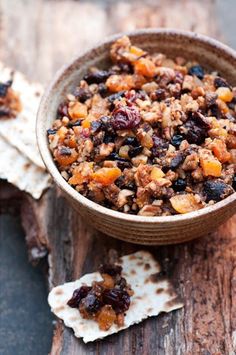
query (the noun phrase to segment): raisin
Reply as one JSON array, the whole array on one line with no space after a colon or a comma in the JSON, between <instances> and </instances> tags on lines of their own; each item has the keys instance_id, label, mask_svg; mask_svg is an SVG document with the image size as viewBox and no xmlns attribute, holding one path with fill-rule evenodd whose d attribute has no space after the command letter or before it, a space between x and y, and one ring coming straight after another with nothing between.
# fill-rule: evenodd
<instances>
[{"instance_id":1,"label":"raisin","mask_svg":"<svg viewBox=\"0 0 236 355\"><path fill-rule=\"evenodd\" d=\"M92 97L92 94L90 90L89 89L81 88L76 88L75 93L74 91L74 96L82 103L83 103L87 100Z\"/></svg>"},{"instance_id":2,"label":"raisin","mask_svg":"<svg viewBox=\"0 0 236 355\"><path fill-rule=\"evenodd\" d=\"M59 117L68 116L68 105L65 103L63 103L59 105L58 112Z\"/></svg>"},{"instance_id":3,"label":"raisin","mask_svg":"<svg viewBox=\"0 0 236 355\"><path fill-rule=\"evenodd\" d=\"M48 129L47 132L48 135L53 135L58 131L55 129Z\"/></svg>"},{"instance_id":4,"label":"raisin","mask_svg":"<svg viewBox=\"0 0 236 355\"><path fill-rule=\"evenodd\" d=\"M154 144L151 150L154 157L158 157L162 155L168 148L169 147L169 143L160 137L159 137L155 134L154 133L152 137L153 141L153 145Z\"/></svg>"},{"instance_id":5,"label":"raisin","mask_svg":"<svg viewBox=\"0 0 236 355\"><path fill-rule=\"evenodd\" d=\"M227 192L228 186L227 184L220 180L210 180L203 183L203 189L206 196L206 202L208 202L211 200L213 200L217 202L221 200L225 197L225 193Z\"/></svg>"},{"instance_id":6,"label":"raisin","mask_svg":"<svg viewBox=\"0 0 236 355\"><path fill-rule=\"evenodd\" d=\"M158 88L155 92L154 96L155 100L160 101L165 100L166 96L165 90L161 88L159 90Z\"/></svg>"},{"instance_id":7,"label":"raisin","mask_svg":"<svg viewBox=\"0 0 236 355\"><path fill-rule=\"evenodd\" d=\"M74 308L78 308L81 300L87 296L89 292L92 288L93 287L85 286L81 286L80 288L76 289L73 293L72 297L67 303L70 307Z\"/></svg>"},{"instance_id":8,"label":"raisin","mask_svg":"<svg viewBox=\"0 0 236 355\"><path fill-rule=\"evenodd\" d=\"M140 145L136 137L128 137L123 141L123 145L128 145L135 146L135 147Z\"/></svg>"},{"instance_id":9,"label":"raisin","mask_svg":"<svg viewBox=\"0 0 236 355\"><path fill-rule=\"evenodd\" d=\"M98 92L103 98L106 97L107 92L108 94L108 89L106 85L104 83L100 83L98 86Z\"/></svg>"},{"instance_id":10,"label":"raisin","mask_svg":"<svg viewBox=\"0 0 236 355\"><path fill-rule=\"evenodd\" d=\"M80 301L79 309L82 315L88 313L86 314L92 315L98 312L102 306L102 302L96 297L96 295L92 293L88 293L87 296Z\"/></svg>"},{"instance_id":11,"label":"raisin","mask_svg":"<svg viewBox=\"0 0 236 355\"><path fill-rule=\"evenodd\" d=\"M62 147L59 148L59 154L65 156L70 156L71 155L71 151L70 148L62 146Z\"/></svg>"},{"instance_id":12,"label":"raisin","mask_svg":"<svg viewBox=\"0 0 236 355\"><path fill-rule=\"evenodd\" d=\"M175 147L178 148L183 140L184 139L183 135L177 134L173 136L171 140L171 144Z\"/></svg>"},{"instance_id":13,"label":"raisin","mask_svg":"<svg viewBox=\"0 0 236 355\"><path fill-rule=\"evenodd\" d=\"M203 79L204 77L204 72L203 68L199 65L195 65L193 66L189 69L188 74L197 76L199 79Z\"/></svg>"},{"instance_id":14,"label":"raisin","mask_svg":"<svg viewBox=\"0 0 236 355\"><path fill-rule=\"evenodd\" d=\"M180 152L171 160L170 167L173 170L177 169L184 160L184 154L181 152Z\"/></svg>"},{"instance_id":15,"label":"raisin","mask_svg":"<svg viewBox=\"0 0 236 355\"><path fill-rule=\"evenodd\" d=\"M104 303L112 306L112 307L116 314L123 313L129 309L130 303L130 297L128 293L124 290L120 289L113 288L115 289L110 289L104 290L102 297Z\"/></svg>"},{"instance_id":16,"label":"raisin","mask_svg":"<svg viewBox=\"0 0 236 355\"><path fill-rule=\"evenodd\" d=\"M226 87L231 89L231 87L227 82L226 80L218 76L214 79L214 86L217 88L222 87Z\"/></svg>"},{"instance_id":17,"label":"raisin","mask_svg":"<svg viewBox=\"0 0 236 355\"><path fill-rule=\"evenodd\" d=\"M129 157L132 158L138 155L142 152L143 148L141 145L136 147L131 147L128 152Z\"/></svg>"},{"instance_id":18,"label":"raisin","mask_svg":"<svg viewBox=\"0 0 236 355\"><path fill-rule=\"evenodd\" d=\"M177 192L185 190L185 189L187 185L186 181L183 179L180 178L178 179L177 180L173 182L172 186L174 190L175 191Z\"/></svg>"},{"instance_id":19,"label":"raisin","mask_svg":"<svg viewBox=\"0 0 236 355\"><path fill-rule=\"evenodd\" d=\"M91 124L91 133L93 134L97 133L101 130L102 126L102 125L101 121L92 121Z\"/></svg>"},{"instance_id":20,"label":"raisin","mask_svg":"<svg viewBox=\"0 0 236 355\"><path fill-rule=\"evenodd\" d=\"M141 120L141 117L139 111L134 107L122 107L115 109L112 114L111 123L114 129L116 130L131 129L137 127Z\"/></svg>"},{"instance_id":21,"label":"raisin","mask_svg":"<svg viewBox=\"0 0 236 355\"><path fill-rule=\"evenodd\" d=\"M207 137L207 130L210 126L205 122L205 118L200 112L196 112L191 114L190 119L185 123L184 127L187 128L188 132L187 131L186 137L187 141L191 144L195 144L200 145L205 142L205 138Z\"/></svg>"},{"instance_id":22,"label":"raisin","mask_svg":"<svg viewBox=\"0 0 236 355\"><path fill-rule=\"evenodd\" d=\"M112 74L108 71L102 70L97 70L99 71L92 72L84 76L84 80L89 84L94 84L94 83L98 84L103 82L107 80L107 78Z\"/></svg>"},{"instance_id":23,"label":"raisin","mask_svg":"<svg viewBox=\"0 0 236 355\"><path fill-rule=\"evenodd\" d=\"M118 265L110 264L104 264L99 267L99 272L103 274L107 274L111 276L113 276L120 275L122 271L122 267Z\"/></svg>"},{"instance_id":24,"label":"raisin","mask_svg":"<svg viewBox=\"0 0 236 355\"><path fill-rule=\"evenodd\" d=\"M70 128L78 126L81 126L81 120L77 120L76 122L70 122L68 125L69 129Z\"/></svg>"},{"instance_id":25,"label":"raisin","mask_svg":"<svg viewBox=\"0 0 236 355\"><path fill-rule=\"evenodd\" d=\"M121 99L124 96L125 92L126 91L120 91L120 92L113 94L107 97L108 101L110 105L110 109L113 110L115 108L114 101L117 100Z\"/></svg>"},{"instance_id":26,"label":"raisin","mask_svg":"<svg viewBox=\"0 0 236 355\"><path fill-rule=\"evenodd\" d=\"M9 88L12 84L12 81L8 81L5 83L0 83L0 97L5 97L7 94L7 92Z\"/></svg>"}]
</instances>

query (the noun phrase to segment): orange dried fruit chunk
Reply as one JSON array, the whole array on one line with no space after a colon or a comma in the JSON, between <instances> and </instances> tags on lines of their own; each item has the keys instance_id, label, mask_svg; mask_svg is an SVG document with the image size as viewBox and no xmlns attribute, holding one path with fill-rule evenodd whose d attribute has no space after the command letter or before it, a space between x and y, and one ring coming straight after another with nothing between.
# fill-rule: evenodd
<instances>
[{"instance_id":1,"label":"orange dried fruit chunk","mask_svg":"<svg viewBox=\"0 0 236 355\"><path fill-rule=\"evenodd\" d=\"M214 139L214 140L211 146L214 154L221 163L225 163L229 161L231 156L227 149L225 142L220 139Z\"/></svg>"},{"instance_id":2,"label":"orange dried fruit chunk","mask_svg":"<svg viewBox=\"0 0 236 355\"><path fill-rule=\"evenodd\" d=\"M118 92L120 91L129 90L135 87L134 82L132 75L126 74L128 75L112 75L107 79L106 84L106 85L111 92Z\"/></svg>"},{"instance_id":3,"label":"orange dried fruit chunk","mask_svg":"<svg viewBox=\"0 0 236 355\"><path fill-rule=\"evenodd\" d=\"M118 168L102 168L93 173L93 180L97 182L102 184L104 186L108 186L114 182L121 174L121 170Z\"/></svg>"},{"instance_id":4,"label":"orange dried fruit chunk","mask_svg":"<svg viewBox=\"0 0 236 355\"><path fill-rule=\"evenodd\" d=\"M70 148L76 148L77 147L77 143L74 135L70 137L68 141L68 143L67 143Z\"/></svg>"},{"instance_id":5,"label":"orange dried fruit chunk","mask_svg":"<svg viewBox=\"0 0 236 355\"><path fill-rule=\"evenodd\" d=\"M200 164L202 168L204 176L209 176L220 177L221 175L222 170L222 166L218 159L214 158L214 157L209 155L205 155L205 156L200 157Z\"/></svg>"},{"instance_id":6,"label":"orange dried fruit chunk","mask_svg":"<svg viewBox=\"0 0 236 355\"><path fill-rule=\"evenodd\" d=\"M75 119L84 118L87 116L87 107L86 105L79 102L72 102L69 104L68 111L68 112L71 118L77 120Z\"/></svg>"},{"instance_id":7,"label":"orange dried fruit chunk","mask_svg":"<svg viewBox=\"0 0 236 355\"><path fill-rule=\"evenodd\" d=\"M61 167L62 166L66 166L71 164L76 161L78 157L78 153L74 150L76 149L72 149L65 147L61 147L57 149L54 154L55 159Z\"/></svg>"},{"instance_id":8,"label":"orange dried fruit chunk","mask_svg":"<svg viewBox=\"0 0 236 355\"><path fill-rule=\"evenodd\" d=\"M165 175L163 171L159 168L157 167L153 167L152 171L151 172L150 176L152 180L157 180L164 177Z\"/></svg>"},{"instance_id":9,"label":"orange dried fruit chunk","mask_svg":"<svg viewBox=\"0 0 236 355\"><path fill-rule=\"evenodd\" d=\"M110 305L106 305L104 306L103 306L97 317L97 321L101 330L107 331L112 325L116 320L116 315L114 311Z\"/></svg>"},{"instance_id":10,"label":"orange dried fruit chunk","mask_svg":"<svg viewBox=\"0 0 236 355\"><path fill-rule=\"evenodd\" d=\"M83 128L90 128L91 124L90 120L88 119L84 119L86 120L83 120L81 125L82 125Z\"/></svg>"},{"instance_id":11,"label":"orange dried fruit chunk","mask_svg":"<svg viewBox=\"0 0 236 355\"><path fill-rule=\"evenodd\" d=\"M114 287L114 281L112 277L113 276L111 276L107 274L102 274L103 280L102 285L105 289L106 288L110 289Z\"/></svg>"},{"instance_id":12,"label":"orange dried fruit chunk","mask_svg":"<svg viewBox=\"0 0 236 355\"><path fill-rule=\"evenodd\" d=\"M69 184L74 185L79 185L84 183L85 182L89 182L90 179L93 172L93 163L91 162L83 162L78 166L73 169L73 174L71 178L68 180Z\"/></svg>"},{"instance_id":13,"label":"orange dried fruit chunk","mask_svg":"<svg viewBox=\"0 0 236 355\"><path fill-rule=\"evenodd\" d=\"M227 87L219 87L216 91L217 96L218 94L218 98L225 102L231 102L233 98L233 94L231 90Z\"/></svg>"},{"instance_id":14,"label":"orange dried fruit chunk","mask_svg":"<svg viewBox=\"0 0 236 355\"><path fill-rule=\"evenodd\" d=\"M129 52L137 57L140 57L144 55L145 53L143 50L138 47L134 46L131 46L129 51L131 51Z\"/></svg>"},{"instance_id":15,"label":"orange dried fruit chunk","mask_svg":"<svg viewBox=\"0 0 236 355\"><path fill-rule=\"evenodd\" d=\"M178 213L183 214L190 212L195 211L201 208L202 208L202 206L200 202L198 202L195 196L195 195L189 193L189 194L176 195L170 198L170 201L172 206Z\"/></svg>"},{"instance_id":16,"label":"orange dried fruit chunk","mask_svg":"<svg viewBox=\"0 0 236 355\"><path fill-rule=\"evenodd\" d=\"M63 126L59 128L57 132L58 137L59 135L59 140L62 141L64 141L66 135L68 131L68 129L64 126Z\"/></svg>"},{"instance_id":17,"label":"orange dried fruit chunk","mask_svg":"<svg viewBox=\"0 0 236 355\"><path fill-rule=\"evenodd\" d=\"M152 137L148 134L144 135L141 139L141 144L142 146L147 148L148 149L152 148L154 144L153 141Z\"/></svg>"},{"instance_id":18,"label":"orange dried fruit chunk","mask_svg":"<svg viewBox=\"0 0 236 355\"><path fill-rule=\"evenodd\" d=\"M156 69L155 65L150 59L146 58L141 58L134 63L134 68L136 73L150 78L154 77L156 73Z\"/></svg>"}]
</instances>

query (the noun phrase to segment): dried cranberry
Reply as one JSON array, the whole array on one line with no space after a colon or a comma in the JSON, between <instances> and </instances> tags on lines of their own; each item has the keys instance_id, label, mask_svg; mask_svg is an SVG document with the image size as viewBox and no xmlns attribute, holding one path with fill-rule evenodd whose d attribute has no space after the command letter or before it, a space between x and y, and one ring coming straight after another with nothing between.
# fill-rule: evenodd
<instances>
[{"instance_id":1,"label":"dried cranberry","mask_svg":"<svg viewBox=\"0 0 236 355\"><path fill-rule=\"evenodd\" d=\"M111 123L114 129L120 130L125 129L131 129L137 127L141 120L141 117L139 111L134 107L121 107L116 109L115 109L112 114Z\"/></svg>"},{"instance_id":2,"label":"dried cranberry","mask_svg":"<svg viewBox=\"0 0 236 355\"><path fill-rule=\"evenodd\" d=\"M131 147L128 152L129 157L132 158L138 155L142 152L143 148L141 145L136 147Z\"/></svg>"},{"instance_id":3,"label":"dried cranberry","mask_svg":"<svg viewBox=\"0 0 236 355\"><path fill-rule=\"evenodd\" d=\"M129 294L125 291L121 289L117 289L115 288L113 289L108 289L104 290L102 297L105 304L111 305L116 314L123 313L129 309L130 303L130 298Z\"/></svg>"},{"instance_id":4,"label":"dried cranberry","mask_svg":"<svg viewBox=\"0 0 236 355\"><path fill-rule=\"evenodd\" d=\"M178 179L177 180L173 182L172 186L175 191L177 192L185 190L185 189L187 185L186 181L180 178Z\"/></svg>"},{"instance_id":5,"label":"dried cranberry","mask_svg":"<svg viewBox=\"0 0 236 355\"><path fill-rule=\"evenodd\" d=\"M227 190L229 190L229 185L225 184L222 180L210 180L203 183L203 189L206 196L206 201L208 202L211 200L213 200L217 202L223 199L227 193Z\"/></svg>"},{"instance_id":6,"label":"dried cranberry","mask_svg":"<svg viewBox=\"0 0 236 355\"><path fill-rule=\"evenodd\" d=\"M177 169L184 160L184 154L181 152L180 152L171 160L170 167L173 170Z\"/></svg>"},{"instance_id":7,"label":"dried cranberry","mask_svg":"<svg viewBox=\"0 0 236 355\"><path fill-rule=\"evenodd\" d=\"M120 275L122 271L122 267L118 265L110 264L104 264L99 267L99 272L105 274L109 274L107 275L113 276Z\"/></svg>"},{"instance_id":8,"label":"dried cranberry","mask_svg":"<svg viewBox=\"0 0 236 355\"><path fill-rule=\"evenodd\" d=\"M90 90L89 89L81 88L76 88L75 93L74 91L74 96L81 102L83 103L88 99L92 97L92 94Z\"/></svg>"},{"instance_id":9,"label":"dried cranberry","mask_svg":"<svg viewBox=\"0 0 236 355\"><path fill-rule=\"evenodd\" d=\"M55 129L48 129L47 132L48 135L53 135L58 131Z\"/></svg>"},{"instance_id":10,"label":"dried cranberry","mask_svg":"<svg viewBox=\"0 0 236 355\"><path fill-rule=\"evenodd\" d=\"M7 92L9 88L12 84L12 81L10 80L5 83L0 83L0 97L5 97L7 94Z\"/></svg>"},{"instance_id":11,"label":"dried cranberry","mask_svg":"<svg viewBox=\"0 0 236 355\"><path fill-rule=\"evenodd\" d=\"M204 72L203 68L199 65L195 65L193 66L189 69L188 74L197 76L199 79L203 79L204 77Z\"/></svg>"},{"instance_id":12,"label":"dried cranberry","mask_svg":"<svg viewBox=\"0 0 236 355\"><path fill-rule=\"evenodd\" d=\"M81 300L87 296L89 291L93 288L92 287L86 286L81 286L80 288L76 289L73 293L72 297L67 303L70 307L74 308L78 308Z\"/></svg>"},{"instance_id":13,"label":"dried cranberry","mask_svg":"<svg viewBox=\"0 0 236 355\"><path fill-rule=\"evenodd\" d=\"M173 136L171 140L171 144L175 147L178 148L183 140L184 139L183 135L177 134Z\"/></svg>"},{"instance_id":14,"label":"dried cranberry","mask_svg":"<svg viewBox=\"0 0 236 355\"><path fill-rule=\"evenodd\" d=\"M112 74L108 71L102 70L97 70L99 71L92 72L84 76L84 80L89 84L93 84L94 83L98 84L103 82L107 80L107 78Z\"/></svg>"},{"instance_id":15,"label":"dried cranberry","mask_svg":"<svg viewBox=\"0 0 236 355\"><path fill-rule=\"evenodd\" d=\"M87 296L80 301L80 307L79 305L80 311L86 310L84 311L91 315L98 312L102 306L102 302L97 298L95 294L91 293L88 293Z\"/></svg>"},{"instance_id":16,"label":"dried cranberry","mask_svg":"<svg viewBox=\"0 0 236 355\"><path fill-rule=\"evenodd\" d=\"M98 93L104 98L106 95L108 91L108 90L107 86L103 83L100 83L98 86Z\"/></svg>"},{"instance_id":17,"label":"dried cranberry","mask_svg":"<svg viewBox=\"0 0 236 355\"><path fill-rule=\"evenodd\" d=\"M231 89L230 85L228 84L226 80L218 76L214 79L214 86L217 88L222 87L226 87Z\"/></svg>"},{"instance_id":18,"label":"dried cranberry","mask_svg":"<svg viewBox=\"0 0 236 355\"><path fill-rule=\"evenodd\" d=\"M136 137L128 137L123 141L123 145L125 145L138 146L139 144L139 143Z\"/></svg>"}]
</instances>

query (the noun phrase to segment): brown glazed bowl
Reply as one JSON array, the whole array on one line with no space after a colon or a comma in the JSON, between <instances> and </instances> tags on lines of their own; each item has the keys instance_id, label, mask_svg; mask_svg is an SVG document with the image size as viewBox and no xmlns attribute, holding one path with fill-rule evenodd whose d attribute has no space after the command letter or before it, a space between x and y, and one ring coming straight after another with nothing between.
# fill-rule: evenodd
<instances>
[{"instance_id":1,"label":"brown glazed bowl","mask_svg":"<svg viewBox=\"0 0 236 355\"><path fill-rule=\"evenodd\" d=\"M109 49L111 45L121 34L111 37L72 61L58 72L44 94L39 108L37 120L37 136L39 148L46 167L56 183L77 211L90 224L99 230L111 236L130 242L149 245L156 245L180 243L205 235L213 231L236 212L236 193L219 202L212 206L193 212L182 215L148 217L126 214L103 207L84 197L69 185L60 174L52 158L48 145L46 131L51 125L56 116L58 105L63 101L65 94L70 92L90 67L94 65L104 69L108 63ZM189 59L197 60L205 67L220 72L232 85L236 85L236 53L228 47L210 38L194 33L169 29L144 29L127 34L134 44L146 50L162 52L171 57L181 55Z\"/></svg>"}]
</instances>

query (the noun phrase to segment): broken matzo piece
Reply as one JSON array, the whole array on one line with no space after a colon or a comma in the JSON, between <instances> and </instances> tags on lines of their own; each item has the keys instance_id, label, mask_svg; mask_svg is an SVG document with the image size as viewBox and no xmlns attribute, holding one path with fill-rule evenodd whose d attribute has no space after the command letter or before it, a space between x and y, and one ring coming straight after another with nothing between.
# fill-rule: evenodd
<instances>
[{"instance_id":1,"label":"broken matzo piece","mask_svg":"<svg viewBox=\"0 0 236 355\"><path fill-rule=\"evenodd\" d=\"M82 338L85 343L103 338L106 336L120 331L151 316L155 316L162 312L168 312L182 307L183 303L179 299L171 284L168 279L162 277L160 273L160 266L150 253L145 251L140 251L133 254L121 257L116 264L121 266L123 271L121 275L131 287L133 294L130 299L130 305L124 316L124 323L122 327L114 323L108 330L101 330L97 322L93 319L84 319L81 314L78 308L71 308L67 303L72 297L74 291L82 286L91 286L94 281L98 282L103 280L102 275L98 272L84 275L78 280L58 286L52 289L49 295L48 300L50 306L53 313L64 321L65 325L72 328L76 337Z\"/></svg>"},{"instance_id":2,"label":"broken matzo piece","mask_svg":"<svg viewBox=\"0 0 236 355\"><path fill-rule=\"evenodd\" d=\"M1 137L0 138L0 178L5 179L9 182L16 186L21 190L28 192L30 194L36 199L40 198L43 192L46 188L50 186L50 178L49 174L45 172L45 170L32 163L31 161L20 152Z\"/></svg>"},{"instance_id":3,"label":"broken matzo piece","mask_svg":"<svg viewBox=\"0 0 236 355\"><path fill-rule=\"evenodd\" d=\"M11 88L18 94L21 102L21 109L16 117L1 117L0 124L0 136L1 136L20 151L35 164L44 170L45 168L39 153L36 140L36 134L35 130L37 109L38 109L40 98L43 90L41 85L33 83L29 83L21 73L13 71L0 62L0 82L6 83L10 80L12 80Z\"/></svg>"}]
</instances>

